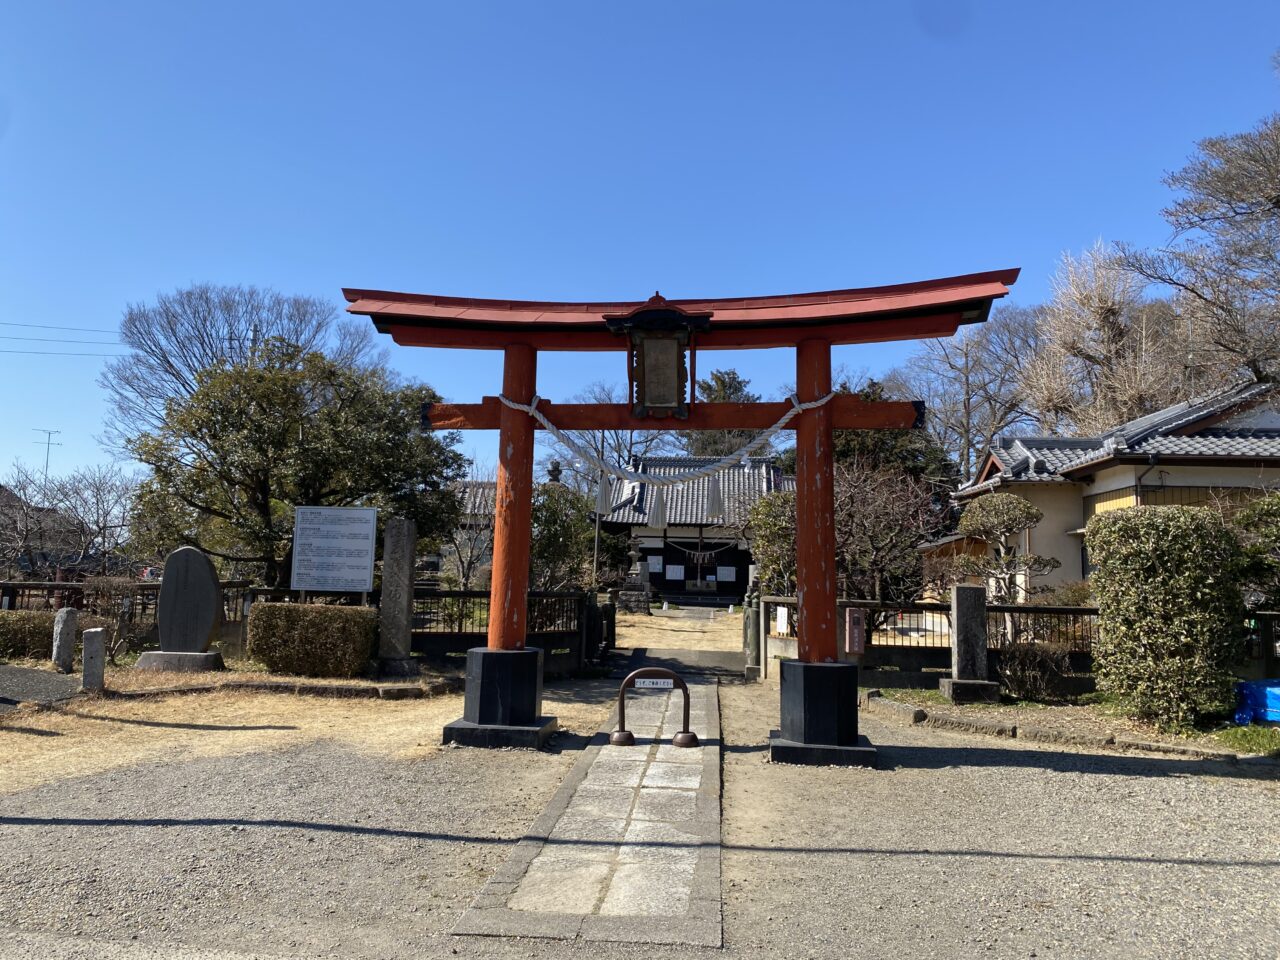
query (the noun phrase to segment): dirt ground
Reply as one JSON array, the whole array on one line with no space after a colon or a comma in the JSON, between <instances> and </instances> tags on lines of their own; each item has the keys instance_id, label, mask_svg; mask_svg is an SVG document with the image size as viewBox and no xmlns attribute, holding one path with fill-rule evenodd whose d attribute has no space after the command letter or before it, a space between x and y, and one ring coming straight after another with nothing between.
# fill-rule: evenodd
<instances>
[{"instance_id":1,"label":"dirt ground","mask_svg":"<svg viewBox=\"0 0 1280 960\"><path fill-rule=\"evenodd\" d=\"M448 931L546 803L591 733L606 718L617 680L549 683L546 705L567 729L547 752L440 748L439 726L462 712L460 695L413 701L354 700L231 691L131 700L77 700L67 711L18 711L0 726L0 958L245 960L249 957L479 957L684 958L710 955L703 949L452 937ZM1280 901L1280 787L1274 769L1159 757L1110 755L885 723L864 714L861 729L880 750L880 769L808 768L767 763L766 737L778 718L777 686L722 683L724 955L731 957L1212 957L1275 958L1280 952L1273 905ZM624 628L623 647L738 649L738 620L703 622L654 617Z\"/></svg>"},{"instance_id":2,"label":"dirt ground","mask_svg":"<svg viewBox=\"0 0 1280 960\"><path fill-rule=\"evenodd\" d=\"M642 647L657 649L685 650L703 650L726 652L742 650L742 620L740 614L692 608L688 610L656 611L649 616L619 612L617 616L618 648L624 650L631 650Z\"/></svg>"},{"instance_id":3,"label":"dirt ground","mask_svg":"<svg viewBox=\"0 0 1280 960\"><path fill-rule=\"evenodd\" d=\"M232 691L133 699L83 698L53 710L20 709L0 722L0 797L71 777L81 777L148 762L233 756L268 750L285 750L324 741L398 761L415 762L441 750L438 729L462 714L462 697L456 694L427 699L388 701ZM590 736L606 718L607 705L582 701L578 695L563 695L555 688L547 690L547 702L568 737Z\"/></svg>"}]
</instances>

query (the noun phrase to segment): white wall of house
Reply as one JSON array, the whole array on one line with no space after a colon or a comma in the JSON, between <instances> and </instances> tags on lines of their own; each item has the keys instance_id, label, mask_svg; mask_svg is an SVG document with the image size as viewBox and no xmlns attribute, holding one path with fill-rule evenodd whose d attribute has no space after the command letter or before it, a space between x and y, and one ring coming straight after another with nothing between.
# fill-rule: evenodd
<instances>
[{"instance_id":1,"label":"white wall of house","mask_svg":"<svg viewBox=\"0 0 1280 960\"><path fill-rule=\"evenodd\" d=\"M1093 477L1093 482L1080 485L1081 496L1090 496L1134 486L1139 473L1147 467L1143 466L1136 467L1132 465L1116 465L1099 470Z\"/></svg>"},{"instance_id":2,"label":"white wall of house","mask_svg":"<svg viewBox=\"0 0 1280 960\"><path fill-rule=\"evenodd\" d=\"M1280 484L1280 469L1260 467L1214 467L1175 465L1157 464L1142 478L1143 487L1164 485L1169 486L1197 486L1261 488L1273 488ZM1135 477L1148 469L1144 466L1137 469Z\"/></svg>"},{"instance_id":3,"label":"white wall of house","mask_svg":"<svg viewBox=\"0 0 1280 960\"><path fill-rule=\"evenodd\" d=\"M1241 466L1211 466L1157 463L1153 468L1148 465L1118 465L1099 470L1094 476L1093 482L1081 486L1083 496L1090 496L1134 486L1142 476L1142 486L1165 486L1244 487L1270 488L1280 485L1280 468Z\"/></svg>"},{"instance_id":4,"label":"white wall of house","mask_svg":"<svg viewBox=\"0 0 1280 960\"><path fill-rule=\"evenodd\" d=\"M1153 470L1146 465L1118 465L1099 470L1091 483L1015 482L999 488L1027 499L1044 513L1042 521L1025 535L1021 548L1037 555L1056 557L1060 562L1059 568L1035 581L1036 586L1053 586L1082 579L1086 576L1082 557L1083 536L1070 533L1084 527L1084 498L1136 486L1140 476L1143 487L1208 487L1266 489L1280 489L1280 468L1157 464Z\"/></svg>"},{"instance_id":5,"label":"white wall of house","mask_svg":"<svg viewBox=\"0 0 1280 960\"><path fill-rule=\"evenodd\" d=\"M1037 482L1011 485L1011 490L1041 510L1044 516L1040 523L1029 531L1025 547L1030 553L1058 559L1061 565L1055 570L1035 580L1034 586L1051 586L1083 579L1081 555L1082 537L1076 532L1083 524L1082 486L1078 484Z\"/></svg>"}]
</instances>

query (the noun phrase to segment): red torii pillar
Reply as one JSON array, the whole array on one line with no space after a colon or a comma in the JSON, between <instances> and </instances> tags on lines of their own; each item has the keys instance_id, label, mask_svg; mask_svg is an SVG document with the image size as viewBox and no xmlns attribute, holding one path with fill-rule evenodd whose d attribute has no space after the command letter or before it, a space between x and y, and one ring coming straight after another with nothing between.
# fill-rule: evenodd
<instances>
[{"instance_id":1,"label":"red torii pillar","mask_svg":"<svg viewBox=\"0 0 1280 960\"><path fill-rule=\"evenodd\" d=\"M535 421L524 412L504 406L500 414L500 437L495 500L495 520L488 631L488 648L496 650L522 650L525 646L531 529L532 484L535 440ZM504 350L503 395L520 403L529 404L536 392L537 352L529 344L512 344Z\"/></svg>"},{"instance_id":2,"label":"red torii pillar","mask_svg":"<svg viewBox=\"0 0 1280 960\"><path fill-rule=\"evenodd\" d=\"M837 583L833 483L833 438L830 411L826 405L799 414L796 419L796 557L798 658L805 662L834 662L837 658L836 605ZM799 342L796 349L797 399L803 404L827 396L831 389L831 344L825 341L810 339Z\"/></svg>"}]
</instances>

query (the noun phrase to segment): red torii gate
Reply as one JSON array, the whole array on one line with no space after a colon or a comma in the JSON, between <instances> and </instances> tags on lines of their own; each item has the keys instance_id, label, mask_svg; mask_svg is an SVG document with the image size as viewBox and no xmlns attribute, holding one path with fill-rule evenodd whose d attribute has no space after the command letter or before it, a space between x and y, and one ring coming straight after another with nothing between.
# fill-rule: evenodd
<instances>
[{"instance_id":1,"label":"red torii gate","mask_svg":"<svg viewBox=\"0 0 1280 960\"><path fill-rule=\"evenodd\" d=\"M1014 269L906 284L783 296L701 300L590 303L511 301L344 289L350 312L368 316L400 345L503 350L503 397L523 406L535 398L538 351L629 351L630 404L538 404L537 409L558 429L765 429L793 408L790 403L700 403L688 394L696 350L796 347L796 399L801 403L821 400L830 394L832 345L950 336L963 324L987 320L993 300L1005 296L1020 272ZM922 405L910 402L873 402L838 394L823 405L797 414L787 428L796 430L797 510L798 660L783 663L781 735L772 741L775 759L820 763L867 762L875 756L856 732L856 665L839 662L836 625L836 577L832 477L832 430L909 428L920 424ZM436 429L499 429L500 439L488 646L468 652L465 718L446 727L445 739L476 745L541 745L555 728L555 718L541 717L541 652L525 648L535 418L493 396L474 404L437 404L424 411L424 423Z\"/></svg>"}]
</instances>

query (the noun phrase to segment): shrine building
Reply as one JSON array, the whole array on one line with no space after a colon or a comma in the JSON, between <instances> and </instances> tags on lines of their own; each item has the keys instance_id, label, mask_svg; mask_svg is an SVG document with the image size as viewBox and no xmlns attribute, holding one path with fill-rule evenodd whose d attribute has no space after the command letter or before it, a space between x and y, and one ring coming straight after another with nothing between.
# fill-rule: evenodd
<instances>
[{"instance_id":1,"label":"shrine building","mask_svg":"<svg viewBox=\"0 0 1280 960\"><path fill-rule=\"evenodd\" d=\"M643 479L614 484L610 510L600 516L603 529L635 538L656 599L685 605L724 606L741 603L749 585L753 562L747 518L751 507L769 494L795 491L795 477L784 475L773 457L758 456L727 466L717 473L723 508L717 512L710 489L710 478L689 481L671 489L666 495L664 525L654 525L654 488ZM632 461L632 469L647 476L673 476L713 462L716 458L677 456L639 456Z\"/></svg>"}]
</instances>

